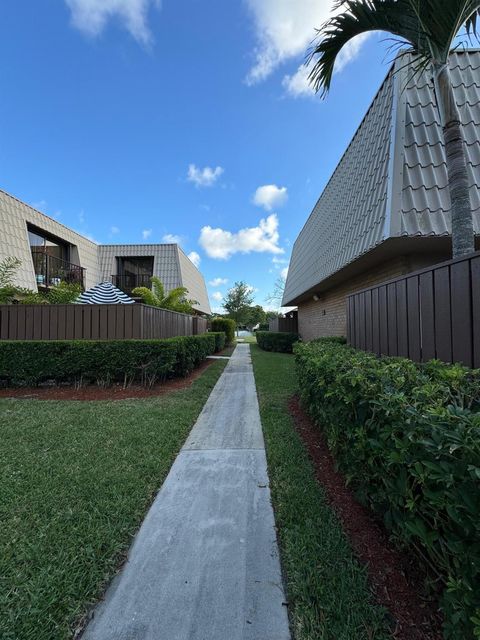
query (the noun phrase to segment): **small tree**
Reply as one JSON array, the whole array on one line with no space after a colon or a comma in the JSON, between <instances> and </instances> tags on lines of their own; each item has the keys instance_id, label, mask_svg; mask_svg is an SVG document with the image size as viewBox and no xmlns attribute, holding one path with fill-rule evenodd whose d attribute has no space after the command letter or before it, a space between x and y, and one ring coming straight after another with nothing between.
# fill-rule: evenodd
<instances>
[{"instance_id":1,"label":"small tree","mask_svg":"<svg viewBox=\"0 0 480 640\"><path fill-rule=\"evenodd\" d=\"M241 280L240 282L235 282L234 287L228 291L222 303L223 308L227 311L228 315L237 323L237 336L238 334L238 325L247 323L248 317L248 310L253 301L253 294L250 286Z\"/></svg>"},{"instance_id":2,"label":"small tree","mask_svg":"<svg viewBox=\"0 0 480 640\"><path fill-rule=\"evenodd\" d=\"M173 289L169 292L165 294L165 289L163 284L158 277L154 276L151 278L152 286L152 290L145 287L138 287L132 290L132 294L141 297L144 303L148 305L182 313L193 314L194 312L193 305L198 303L194 300L187 299L188 289L184 287L178 287Z\"/></svg>"}]
</instances>

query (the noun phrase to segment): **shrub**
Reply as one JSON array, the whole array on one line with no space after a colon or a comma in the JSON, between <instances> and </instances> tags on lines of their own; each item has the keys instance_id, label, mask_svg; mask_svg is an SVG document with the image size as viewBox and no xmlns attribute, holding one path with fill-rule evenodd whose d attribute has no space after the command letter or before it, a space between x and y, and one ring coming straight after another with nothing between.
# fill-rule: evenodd
<instances>
[{"instance_id":1,"label":"shrub","mask_svg":"<svg viewBox=\"0 0 480 640\"><path fill-rule=\"evenodd\" d=\"M230 345L234 342L236 325L235 321L231 319L218 317L211 320L211 328L212 332L224 332L226 336L226 344Z\"/></svg>"},{"instance_id":2,"label":"shrub","mask_svg":"<svg viewBox=\"0 0 480 640\"><path fill-rule=\"evenodd\" d=\"M213 331L209 334L215 336L215 352L217 353L223 350L225 346L226 342L226 334L223 332L213 332Z\"/></svg>"},{"instance_id":3,"label":"shrub","mask_svg":"<svg viewBox=\"0 0 480 640\"><path fill-rule=\"evenodd\" d=\"M202 361L209 355L215 352L216 340L214 335L203 335L156 340L88 341L0 341L0 378L5 384L14 386L37 385L43 382L52 381L56 383L73 383L90 382L106 385L116 382L123 382L124 386L137 381L147 386L171 376L186 376Z\"/></svg>"},{"instance_id":4,"label":"shrub","mask_svg":"<svg viewBox=\"0 0 480 640\"><path fill-rule=\"evenodd\" d=\"M292 353L293 345L294 343L298 342L299 338L298 334L286 332L258 331L257 330L256 335L257 344L262 350L287 353Z\"/></svg>"},{"instance_id":5,"label":"shrub","mask_svg":"<svg viewBox=\"0 0 480 640\"><path fill-rule=\"evenodd\" d=\"M381 514L396 541L412 550L439 580L443 588L442 604L445 616L445 637L450 638L472 638L480 633L480 457L480 371L434 361L425 365L417 365L410 360L398 358L381 358L333 342L321 340L295 347L296 364L303 403L317 424L321 426L340 466L357 491L360 499Z\"/></svg>"}]
</instances>

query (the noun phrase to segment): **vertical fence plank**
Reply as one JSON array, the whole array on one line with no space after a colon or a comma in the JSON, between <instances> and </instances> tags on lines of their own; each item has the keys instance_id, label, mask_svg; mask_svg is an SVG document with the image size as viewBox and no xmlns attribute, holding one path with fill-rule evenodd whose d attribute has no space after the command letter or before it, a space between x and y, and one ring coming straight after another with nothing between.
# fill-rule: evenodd
<instances>
[{"instance_id":1,"label":"vertical fence plank","mask_svg":"<svg viewBox=\"0 0 480 640\"><path fill-rule=\"evenodd\" d=\"M470 260L465 260L460 262L452 263L450 271L451 299L452 345L452 358L454 362L460 362L469 367L473 367L473 358L472 337L473 333L471 299L471 288Z\"/></svg>"},{"instance_id":2,"label":"vertical fence plank","mask_svg":"<svg viewBox=\"0 0 480 640\"><path fill-rule=\"evenodd\" d=\"M397 311L396 307L397 303L396 290L396 283L387 284L387 301L388 345L388 354L392 356L398 355L398 346L397 341L398 337L397 328Z\"/></svg>"},{"instance_id":3,"label":"vertical fence plank","mask_svg":"<svg viewBox=\"0 0 480 640\"><path fill-rule=\"evenodd\" d=\"M100 340L106 340L108 336L108 309L109 305L103 305L100 307L99 324L99 336Z\"/></svg>"},{"instance_id":4,"label":"vertical fence plank","mask_svg":"<svg viewBox=\"0 0 480 640\"><path fill-rule=\"evenodd\" d=\"M434 270L435 324L436 357L446 362L452 362L452 343L451 310L450 275L448 267L442 267Z\"/></svg>"},{"instance_id":5,"label":"vertical fence plank","mask_svg":"<svg viewBox=\"0 0 480 640\"><path fill-rule=\"evenodd\" d=\"M380 335L380 354L384 355L388 355L388 331L387 298L387 289L385 285L379 287L378 291L379 311Z\"/></svg>"},{"instance_id":6,"label":"vertical fence plank","mask_svg":"<svg viewBox=\"0 0 480 640\"><path fill-rule=\"evenodd\" d=\"M474 368L480 368L480 256L471 259L470 263L471 269L472 298L471 301L472 305L471 309L472 317L473 356L472 359Z\"/></svg>"},{"instance_id":7,"label":"vertical fence plank","mask_svg":"<svg viewBox=\"0 0 480 640\"><path fill-rule=\"evenodd\" d=\"M370 352L373 351L373 345L372 322L372 292L369 290L364 293L365 299L365 349Z\"/></svg>"},{"instance_id":8,"label":"vertical fence plank","mask_svg":"<svg viewBox=\"0 0 480 640\"><path fill-rule=\"evenodd\" d=\"M18 305L16 305L11 308L8 318L8 333L11 337L12 340L17 340L18 312Z\"/></svg>"},{"instance_id":9,"label":"vertical fence plank","mask_svg":"<svg viewBox=\"0 0 480 640\"><path fill-rule=\"evenodd\" d=\"M43 305L39 307L40 311L41 319L41 340L50 340L50 310L48 305Z\"/></svg>"},{"instance_id":10,"label":"vertical fence plank","mask_svg":"<svg viewBox=\"0 0 480 640\"><path fill-rule=\"evenodd\" d=\"M380 354L380 326L379 309L379 305L378 288L374 288L372 291L372 349L375 354Z\"/></svg>"},{"instance_id":11,"label":"vertical fence plank","mask_svg":"<svg viewBox=\"0 0 480 640\"><path fill-rule=\"evenodd\" d=\"M436 357L435 322L434 308L433 271L428 272L420 275L419 279L420 299L420 317L421 347L422 351L421 360L425 362Z\"/></svg>"},{"instance_id":12,"label":"vertical fence plank","mask_svg":"<svg viewBox=\"0 0 480 640\"><path fill-rule=\"evenodd\" d=\"M116 331L116 305L109 305L108 309L107 320L107 339L111 340L115 339Z\"/></svg>"},{"instance_id":13,"label":"vertical fence plank","mask_svg":"<svg viewBox=\"0 0 480 640\"><path fill-rule=\"evenodd\" d=\"M74 324L75 322L74 331L74 339L82 339L83 335L83 316L85 305L74 305Z\"/></svg>"},{"instance_id":14,"label":"vertical fence plank","mask_svg":"<svg viewBox=\"0 0 480 640\"><path fill-rule=\"evenodd\" d=\"M408 337L408 325L407 302L407 289L406 280L401 280L396 283L396 294L397 298L396 311L397 311L396 320L397 332L398 336L397 341L397 352L398 356L409 357Z\"/></svg>"},{"instance_id":15,"label":"vertical fence plank","mask_svg":"<svg viewBox=\"0 0 480 640\"><path fill-rule=\"evenodd\" d=\"M90 305L91 327L91 336L92 340L100 340L100 309L98 305Z\"/></svg>"},{"instance_id":16,"label":"vertical fence plank","mask_svg":"<svg viewBox=\"0 0 480 640\"><path fill-rule=\"evenodd\" d=\"M34 326L35 308L30 305L28 305L26 309L26 322L25 339L29 340L33 340L34 336ZM1 310L0 313L1 315Z\"/></svg>"},{"instance_id":17,"label":"vertical fence plank","mask_svg":"<svg viewBox=\"0 0 480 640\"><path fill-rule=\"evenodd\" d=\"M58 306L54 306L52 305L50 309L49 326L49 340L59 340L59 319Z\"/></svg>"},{"instance_id":18,"label":"vertical fence plank","mask_svg":"<svg viewBox=\"0 0 480 640\"><path fill-rule=\"evenodd\" d=\"M419 280L418 276L415 276L407 278L407 312L408 334L408 357L417 362L421 362L421 348L420 325L420 313L419 290Z\"/></svg>"}]
</instances>

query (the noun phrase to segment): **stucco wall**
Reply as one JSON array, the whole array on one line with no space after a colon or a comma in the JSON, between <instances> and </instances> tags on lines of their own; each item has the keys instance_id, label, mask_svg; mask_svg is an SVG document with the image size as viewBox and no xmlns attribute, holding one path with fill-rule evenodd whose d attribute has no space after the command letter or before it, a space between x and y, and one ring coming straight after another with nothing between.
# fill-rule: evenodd
<instances>
[{"instance_id":1,"label":"stucco wall","mask_svg":"<svg viewBox=\"0 0 480 640\"><path fill-rule=\"evenodd\" d=\"M429 265L438 263L449 256L424 255L401 256L384 263L371 270L366 271L338 286L320 295L318 301L310 300L298 305L298 314L299 332L303 340L308 341L316 338L328 336L346 336L346 296L353 292L411 272Z\"/></svg>"}]
</instances>

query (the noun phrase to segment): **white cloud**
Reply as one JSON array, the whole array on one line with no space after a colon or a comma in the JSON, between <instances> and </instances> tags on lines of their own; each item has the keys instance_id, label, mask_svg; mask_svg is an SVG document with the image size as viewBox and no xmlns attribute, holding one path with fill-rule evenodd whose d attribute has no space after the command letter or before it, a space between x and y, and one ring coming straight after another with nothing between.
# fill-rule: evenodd
<instances>
[{"instance_id":1,"label":"white cloud","mask_svg":"<svg viewBox=\"0 0 480 640\"><path fill-rule=\"evenodd\" d=\"M316 34L315 29L321 27L329 16L333 5L332 0L245 0L254 20L257 42L257 47L255 53L256 60L246 79L248 85L254 84L263 80L272 73L274 69L284 62L303 55Z\"/></svg>"},{"instance_id":2,"label":"white cloud","mask_svg":"<svg viewBox=\"0 0 480 640\"><path fill-rule=\"evenodd\" d=\"M144 229L142 232L142 238L145 240L149 238L152 234L152 229Z\"/></svg>"},{"instance_id":3,"label":"white cloud","mask_svg":"<svg viewBox=\"0 0 480 640\"><path fill-rule=\"evenodd\" d=\"M80 211L78 217L79 222L82 226L84 224L86 219L85 217L85 213L83 209L81 210Z\"/></svg>"},{"instance_id":4,"label":"white cloud","mask_svg":"<svg viewBox=\"0 0 480 640\"><path fill-rule=\"evenodd\" d=\"M332 14L335 3L331 0L245 0L254 21L257 43L254 66L250 70L245 81L249 86L265 80L276 68L288 61L304 57L310 45L316 36L316 32ZM305 96L313 94L307 82L308 71L301 65L294 74L285 76L282 83L288 94L295 96ZM359 36L345 46L338 59L335 70L339 71L358 54L361 45L367 36Z\"/></svg>"},{"instance_id":5,"label":"white cloud","mask_svg":"<svg viewBox=\"0 0 480 640\"><path fill-rule=\"evenodd\" d=\"M223 300L223 296L221 292L217 291L216 291L212 293L212 297L216 302L220 302Z\"/></svg>"},{"instance_id":6,"label":"white cloud","mask_svg":"<svg viewBox=\"0 0 480 640\"><path fill-rule=\"evenodd\" d=\"M193 251L188 254L188 257L197 268L199 267L201 261L201 257L200 256L197 252Z\"/></svg>"},{"instance_id":7,"label":"white cloud","mask_svg":"<svg viewBox=\"0 0 480 640\"><path fill-rule=\"evenodd\" d=\"M210 285L214 287L218 287L227 284L228 280L227 278L223 278L217 277L210 281L209 282Z\"/></svg>"},{"instance_id":8,"label":"white cloud","mask_svg":"<svg viewBox=\"0 0 480 640\"><path fill-rule=\"evenodd\" d=\"M272 263L276 265L287 264L289 263L288 259L284 258L280 258L276 256L275 255L272 259Z\"/></svg>"},{"instance_id":9,"label":"white cloud","mask_svg":"<svg viewBox=\"0 0 480 640\"><path fill-rule=\"evenodd\" d=\"M162 241L163 243L172 244L181 244L182 240L181 236L173 234L167 233L162 237Z\"/></svg>"},{"instance_id":10,"label":"white cloud","mask_svg":"<svg viewBox=\"0 0 480 640\"><path fill-rule=\"evenodd\" d=\"M100 35L111 19L117 19L130 34L140 43L146 47L152 43L152 35L148 25L148 13L151 7L160 8L161 4L160 0L64 0L71 11L71 21L73 26L89 36L94 37Z\"/></svg>"},{"instance_id":11,"label":"white cloud","mask_svg":"<svg viewBox=\"0 0 480 640\"><path fill-rule=\"evenodd\" d=\"M116 234L120 233L120 229L116 226L112 226L110 229L110 233L113 235L118 235Z\"/></svg>"},{"instance_id":12,"label":"white cloud","mask_svg":"<svg viewBox=\"0 0 480 640\"><path fill-rule=\"evenodd\" d=\"M288 274L288 267L286 267L281 270L280 274L282 278L286 279Z\"/></svg>"},{"instance_id":13,"label":"white cloud","mask_svg":"<svg viewBox=\"0 0 480 640\"><path fill-rule=\"evenodd\" d=\"M371 32L360 34L348 42L339 53L335 65L335 71L340 72L353 60L357 57L362 46L365 41L372 36Z\"/></svg>"},{"instance_id":14,"label":"white cloud","mask_svg":"<svg viewBox=\"0 0 480 640\"><path fill-rule=\"evenodd\" d=\"M194 164L190 164L188 168L187 180L195 184L196 187L208 187L213 186L220 176L224 173L224 169L220 166L213 168L207 166L202 169L198 167Z\"/></svg>"},{"instance_id":15,"label":"white cloud","mask_svg":"<svg viewBox=\"0 0 480 640\"><path fill-rule=\"evenodd\" d=\"M281 254L285 251L278 245L279 237L278 228L279 222L276 214L271 214L268 218L260 220L259 224L255 227L245 228L235 233L218 228L214 228L207 226L202 228L199 240L199 244L202 246L209 257L219 259L228 259L236 253L267 252L275 254Z\"/></svg>"},{"instance_id":16,"label":"white cloud","mask_svg":"<svg viewBox=\"0 0 480 640\"><path fill-rule=\"evenodd\" d=\"M309 68L308 66L302 64L293 75L285 75L282 81L282 85L288 94L293 97L311 97L315 95L314 90L308 80Z\"/></svg>"},{"instance_id":17,"label":"white cloud","mask_svg":"<svg viewBox=\"0 0 480 640\"><path fill-rule=\"evenodd\" d=\"M254 195L253 200L254 204L263 208L268 211L270 211L285 204L288 198L287 187L279 187L274 184L270 185L265 185L258 187Z\"/></svg>"}]
</instances>

